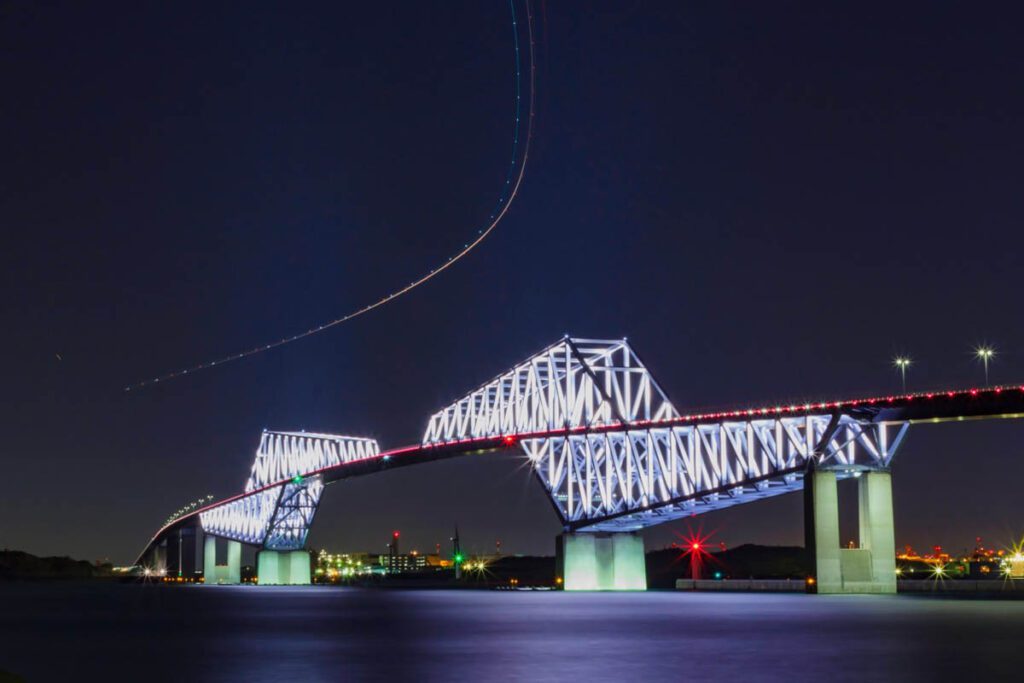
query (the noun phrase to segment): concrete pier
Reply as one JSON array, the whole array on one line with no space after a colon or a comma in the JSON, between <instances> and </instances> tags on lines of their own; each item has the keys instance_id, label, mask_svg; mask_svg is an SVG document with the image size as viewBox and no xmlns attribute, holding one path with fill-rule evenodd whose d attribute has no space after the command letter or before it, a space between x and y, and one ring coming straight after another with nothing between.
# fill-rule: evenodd
<instances>
[{"instance_id":1,"label":"concrete pier","mask_svg":"<svg viewBox=\"0 0 1024 683\"><path fill-rule=\"evenodd\" d=\"M210 535L206 535L204 541L203 563L204 569L204 583L208 585L233 585L241 583L241 543L229 540L222 540L226 545L226 564L217 564L217 537Z\"/></svg>"},{"instance_id":2,"label":"concrete pier","mask_svg":"<svg viewBox=\"0 0 1024 683\"><path fill-rule=\"evenodd\" d=\"M309 585L311 581L311 562L309 552L304 550L290 551L283 551L261 550L257 556L257 562L258 584L263 585Z\"/></svg>"},{"instance_id":3,"label":"concrete pier","mask_svg":"<svg viewBox=\"0 0 1024 683\"><path fill-rule=\"evenodd\" d=\"M871 582L872 586L870 592L897 593L895 553L894 520L893 510L891 472L873 471L860 476L859 489L860 547L870 553Z\"/></svg>"},{"instance_id":4,"label":"concrete pier","mask_svg":"<svg viewBox=\"0 0 1024 683\"><path fill-rule=\"evenodd\" d=\"M896 593L895 548L891 480L889 471L866 471L859 476L858 502L860 547L855 549L840 548L837 479L835 471L822 470L807 473L804 480L805 500L805 527L806 547L812 558L817 593Z\"/></svg>"},{"instance_id":5,"label":"concrete pier","mask_svg":"<svg viewBox=\"0 0 1024 683\"><path fill-rule=\"evenodd\" d=\"M558 574L563 580L563 588L570 591L583 590L646 590L647 586L643 537L635 533L566 533L557 538L558 549L557 556Z\"/></svg>"}]
</instances>

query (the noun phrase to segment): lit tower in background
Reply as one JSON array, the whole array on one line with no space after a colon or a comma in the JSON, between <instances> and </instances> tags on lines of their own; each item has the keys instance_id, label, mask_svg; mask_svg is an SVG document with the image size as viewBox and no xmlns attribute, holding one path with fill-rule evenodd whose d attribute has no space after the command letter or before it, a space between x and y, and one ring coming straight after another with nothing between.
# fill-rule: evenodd
<instances>
[{"instance_id":1,"label":"lit tower in background","mask_svg":"<svg viewBox=\"0 0 1024 683\"><path fill-rule=\"evenodd\" d=\"M461 550L458 528L456 524L454 531L454 536L450 539L453 545L452 556L453 563L455 570L455 577L457 581L461 578L462 564L464 557Z\"/></svg>"},{"instance_id":2,"label":"lit tower in background","mask_svg":"<svg viewBox=\"0 0 1024 683\"><path fill-rule=\"evenodd\" d=\"M388 560L388 573L395 573L399 565L398 561L400 532L396 529L392 535L392 539L388 546L389 555Z\"/></svg>"}]
</instances>

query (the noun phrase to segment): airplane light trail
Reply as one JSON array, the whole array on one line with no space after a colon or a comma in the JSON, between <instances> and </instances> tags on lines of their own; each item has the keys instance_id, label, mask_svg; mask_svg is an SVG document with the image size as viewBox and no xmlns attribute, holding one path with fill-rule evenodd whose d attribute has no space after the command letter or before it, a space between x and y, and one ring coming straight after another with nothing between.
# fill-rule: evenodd
<instances>
[{"instance_id":1,"label":"airplane light trail","mask_svg":"<svg viewBox=\"0 0 1024 683\"><path fill-rule=\"evenodd\" d=\"M521 160L516 174L520 131L522 84L519 32L515 9L515 0L510 0L514 45L516 79L515 84L515 96L516 102L512 157L500 199L486 226L478 230L476 238L443 263L402 288L343 316L292 335L233 354L123 387L125 392L144 388L248 357L291 343L322 332L360 316L397 299L432 279L459 261L485 240L506 215L521 186L528 158L535 113L535 63L532 15L530 11L529 0L525 1L529 47L529 95L526 134Z\"/></svg>"}]
</instances>

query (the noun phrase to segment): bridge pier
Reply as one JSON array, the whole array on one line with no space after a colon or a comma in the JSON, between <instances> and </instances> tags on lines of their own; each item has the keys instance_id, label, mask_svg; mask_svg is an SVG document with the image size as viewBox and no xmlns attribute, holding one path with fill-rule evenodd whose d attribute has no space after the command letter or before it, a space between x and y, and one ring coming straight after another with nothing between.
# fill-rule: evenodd
<instances>
[{"instance_id":1,"label":"bridge pier","mask_svg":"<svg viewBox=\"0 0 1024 683\"><path fill-rule=\"evenodd\" d=\"M568 591L585 590L646 590L647 586L643 536L632 532L616 533L564 533L556 539L556 572L563 580L563 588Z\"/></svg>"},{"instance_id":2,"label":"bridge pier","mask_svg":"<svg viewBox=\"0 0 1024 683\"><path fill-rule=\"evenodd\" d=\"M264 549L257 554L257 565L258 581L260 585L309 585L311 581L310 553L306 550L284 551L276 551Z\"/></svg>"},{"instance_id":3,"label":"bridge pier","mask_svg":"<svg viewBox=\"0 0 1024 683\"><path fill-rule=\"evenodd\" d=\"M881 470L864 471L858 478L858 503L860 547L855 549L840 548L837 479L836 472L831 470L817 470L807 473L804 480L805 502L805 531L807 552L811 555L817 592L822 594L851 593L896 593L895 548L891 478L890 472Z\"/></svg>"},{"instance_id":4,"label":"bridge pier","mask_svg":"<svg viewBox=\"0 0 1024 683\"><path fill-rule=\"evenodd\" d=\"M204 540L203 562L204 570L204 584L209 585L236 585L241 583L241 543L233 540L227 540L227 564L221 565L216 563L217 537L207 534Z\"/></svg>"}]
</instances>

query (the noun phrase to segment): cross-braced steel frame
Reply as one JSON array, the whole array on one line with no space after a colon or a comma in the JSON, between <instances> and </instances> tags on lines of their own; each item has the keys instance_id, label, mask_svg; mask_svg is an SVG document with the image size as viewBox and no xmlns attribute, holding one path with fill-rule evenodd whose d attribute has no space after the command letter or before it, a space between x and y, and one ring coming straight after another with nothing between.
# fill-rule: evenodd
<instances>
[{"instance_id":1,"label":"cross-braced steel frame","mask_svg":"<svg viewBox=\"0 0 1024 683\"><path fill-rule=\"evenodd\" d=\"M431 417L422 443L428 445L489 436L514 435L565 428L588 427L679 417L674 408L625 340L590 340L565 337Z\"/></svg>"},{"instance_id":2,"label":"cross-braced steel frame","mask_svg":"<svg viewBox=\"0 0 1024 683\"><path fill-rule=\"evenodd\" d=\"M904 423L864 424L843 416L832 434L827 434L833 417L826 415L655 428L644 428L551 438L527 438L521 444L567 528L597 531L635 530L675 519L783 493L800 488L802 476L812 462L819 468L835 468L841 476L856 475L860 470L886 468L908 425Z\"/></svg>"},{"instance_id":3,"label":"cross-braced steel frame","mask_svg":"<svg viewBox=\"0 0 1024 683\"><path fill-rule=\"evenodd\" d=\"M379 455L379 447L374 439L302 432L278 432L265 430L262 435L244 495L200 513L200 522L205 533L277 550L295 550L303 547L323 491L324 481L316 473L325 469L372 459Z\"/></svg>"},{"instance_id":4,"label":"cross-braced steel frame","mask_svg":"<svg viewBox=\"0 0 1024 683\"><path fill-rule=\"evenodd\" d=\"M375 457L380 453L376 440L366 438L299 432L286 432L263 430L260 442L249 478L245 486L245 491L250 492L276 482L330 467Z\"/></svg>"},{"instance_id":5,"label":"cross-braced steel frame","mask_svg":"<svg viewBox=\"0 0 1024 683\"><path fill-rule=\"evenodd\" d=\"M564 338L431 417L423 441L428 446L492 436L516 436L567 528L598 531L638 529L670 520L800 488L803 472L811 465L839 469L841 477L865 469L885 468L906 432L907 423L876 423L823 409L820 415L706 422L659 427L650 424L679 421L679 414L625 340L574 339ZM568 433L557 436L535 436L561 428Z\"/></svg>"}]
</instances>

